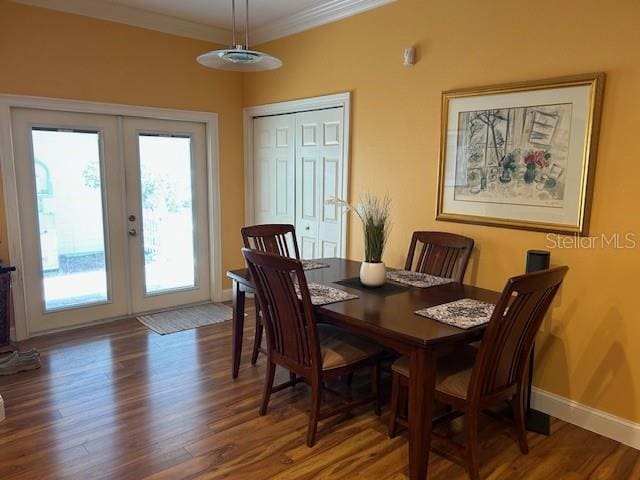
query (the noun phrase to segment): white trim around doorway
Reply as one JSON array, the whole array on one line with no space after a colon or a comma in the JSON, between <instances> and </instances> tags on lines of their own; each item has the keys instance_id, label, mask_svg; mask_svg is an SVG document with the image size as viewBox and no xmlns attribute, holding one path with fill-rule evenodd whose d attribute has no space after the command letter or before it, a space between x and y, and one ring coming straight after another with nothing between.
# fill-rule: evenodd
<instances>
[{"instance_id":1,"label":"white trim around doorway","mask_svg":"<svg viewBox=\"0 0 640 480\"><path fill-rule=\"evenodd\" d=\"M11 95L0 95L0 172L2 176L10 261L16 268L12 281L12 295L15 325L15 340L20 341L31 336L26 314L25 295L25 285L23 275L23 258L14 153L13 149L11 112L11 108L25 108L82 113L149 118L155 119L197 122L205 124L207 149L210 265L210 296L212 301L221 301L223 297L222 284L221 239L220 230L221 226L219 164L218 115L214 113L159 108L40 97Z\"/></svg>"},{"instance_id":2,"label":"white trim around doorway","mask_svg":"<svg viewBox=\"0 0 640 480\"><path fill-rule=\"evenodd\" d=\"M250 225L254 223L254 186L253 133L253 119L257 117L296 113L331 108L343 107L343 158L342 187L341 198L348 201L349 183L350 142L351 92L334 94L255 106L244 108L243 113L244 139L244 157L245 215L245 225ZM346 256L347 240L347 215L343 215L341 230L341 248L342 256Z\"/></svg>"}]
</instances>

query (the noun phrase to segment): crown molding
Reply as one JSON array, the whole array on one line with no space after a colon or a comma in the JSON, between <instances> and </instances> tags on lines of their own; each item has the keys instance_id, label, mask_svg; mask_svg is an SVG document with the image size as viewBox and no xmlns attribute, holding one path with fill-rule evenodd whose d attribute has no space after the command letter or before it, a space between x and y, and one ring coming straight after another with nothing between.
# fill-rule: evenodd
<instances>
[{"instance_id":1,"label":"crown molding","mask_svg":"<svg viewBox=\"0 0 640 480\"><path fill-rule=\"evenodd\" d=\"M71 13L158 31L178 36L198 39L224 45L228 44L232 34L229 30L182 19L158 13L99 0L11 0L16 3ZM251 44L258 44L297 33L358 14L394 2L398 0L333 0L325 4L307 9L279 19L251 31Z\"/></svg>"},{"instance_id":2,"label":"crown molding","mask_svg":"<svg viewBox=\"0 0 640 480\"><path fill-rule=\"evenodd\" d=\"M166 33L178 36L198 39L224 45L229 43L231 36L231 32L225 29L211 26L149 11L108 2L96 0L11 0L16 3L60 11L114 22Z\"/></svg>"},{"instance_id":3,"label":"crown molding","mask_svg":"<svg viewBox=\"0 0 640 480\"><path fill-rule=\"evenodd\" d=\"M333 0L329 2L276 20L264 26L255 29L251 32L252 44L260 44L307 30L343 19L396 1L398 0Z\"/></svg>"}]
</instances>

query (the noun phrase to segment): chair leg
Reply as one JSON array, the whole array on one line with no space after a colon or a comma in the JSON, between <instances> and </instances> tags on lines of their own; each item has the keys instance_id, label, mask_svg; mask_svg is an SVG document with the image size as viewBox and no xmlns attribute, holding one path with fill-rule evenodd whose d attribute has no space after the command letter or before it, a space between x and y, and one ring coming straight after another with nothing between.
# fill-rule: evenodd
<instances>
[{"instance_id":1,"label":"chair leg","mask_svg":"<svg viewBox=\"0 0 640 480\"><path fill-rule=\"evenodd\" d=\"M256 320L255 329L253 350L252 351L251 364L254 365L256 364L262 341L263 331L263 326L260 314L260 312L257 302L256 304Z\"/></svg>"},{"instance_id":2,"label":"chair leg","mask_svg":"<svg viewBox=\"0 0 640 480\"><path fill-rule=\"evenodd\" d=\"M289 377L291 382L295 382L295 381L297 377L295 372L291 371L289 373ZM292 384L291 387L294 388L295 388L295 384Z\"/></svg>"},{"instance_id":3,"label":"chair leg","mask_svg":"<svg viewBox=\"0 0 640 480\"><path fill-rule=\"evenodd\" d=\"M465 424L466 443L467 465L469 476L471 480L479 480L479 450L478 427L478 423L479 411L475 411L471 410L466 413L464 418Z\"/></svg>"},{"instance_id":4,"label":"chair leg","mask_svg":"<svg viewBox=\"0 0 640 480\"><path fill-rule=\"evenodd\" d=\"M388 434L391 439L395 436L397 427L397 417L399 412L400 400L400 391L401 387L400 382L400 374L394 371L392 379L392 392L390 408L390 412L388 430Z\"/></svg>"},{"instance_id":5,"label":"chair leg","mask_svg":"<svg viewBox=\"0 0 640 480\"><path fill-rule=\"evenodd\" d=\"M380 385L380 364L376 361L372 366L372 374L371 383L372 393L375 397L374 411L377 416L381 416L381 408Z\"/></svg>"},{"instance_id":6,"label":"chair leg","mask_svg":"<svg viewBox=\"0 0 640 480\"><path fill-rule=\"evenodd\" d=\"M317 424L318 425L321 402L322 394L322 382L312 382L312 398L308 429L306 442L308 447L313 447L316 440Z\"/></svg>"},{"instance_id":7,"label":"chair leg","mask_svg":"<svg viewBox=\"0 0 640 480\"><path fill-rule=\"evenodd\" d=\"M524 410L524 400L520 391L522 389L518 389L518 393L515 394L511 400L511 404L513 412L515 425L519 446L522 454L528 454L529 450L527 441L527 437L525 425Z\"/></svg>"},{"instance_id":8,"label":"chair leg","mask_svg":"<svg viewBox=\"0 0 640 480\"><path fill-rule=\"evenodd\" d=\"M399 402L399 409L402 413L403 418L408 420L409 414L408 410L409 406L408 395L408 385L405 385L404 382L405 379L401 377L400 379Z\"/></svg>"},{"instance_id":9,"label":"chair leg","mask_svg":"<svg viewBox=\"0 0 640 480\"><path fill-rule=\"evenodd\" d=\"M267 363L267 369L264 387L261 407L260 410L260 415L264 415L266 414L269 401L272 392L275 373L276 367L274 363L269 360Z\"/></svg>"},{"instance_id":10,"label":"chair leg","mask_svg":"<svg viewBox=\"0 0 640 480\"><path fill-rule=\"evenodd\" d=\"M350 387L351 387L353 379L354 373L355 372L351 372L347 375L346 382L347 386Z\"/></svg>"}]
</instances>

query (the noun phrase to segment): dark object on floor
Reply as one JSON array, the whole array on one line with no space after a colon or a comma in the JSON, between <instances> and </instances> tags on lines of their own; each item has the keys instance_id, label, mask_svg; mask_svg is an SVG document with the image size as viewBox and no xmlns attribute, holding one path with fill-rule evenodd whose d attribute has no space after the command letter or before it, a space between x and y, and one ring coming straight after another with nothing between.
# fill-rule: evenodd
<instances>
[{"instance_id":1,"label":"dark object on floor","mask_svg":"<svg viewBox=\"0 0 640 480\"><path fill-rule=\"evenodd\" d=\"M0 260L0 348L10 344L10 327L11 297L11 283L10 272L15 271L15 267L4 265Z\"/></svg>"},{"instance_id":2,"label":"dark object on floor","mask_svg":"<svg viewBox=\"0 0 640 480\"><path fill-rule=\"evenodd\" d=\"M31 350L27 352L22 352L16 351L1 359L0 360L0 376L10 375L25 371L34 370L41 367L40 356L39 352L36 350Z\"/></svg>"},{"instance_id":3,"label":"dark object on floor","mask_svg":"<svg viewBox=\"0 0 640 480\"><path fill-rule=\"evenodd\" d=\"M526 402L525 423L527 430L539 433L548 436L550 435L550 416L547 414L532 408L531 404L532 394L532 383L535 360L535 345L532 350L529 365L528 381L527 385ZM526 260L526 273L544 270L550 268L550 252L542 250L528 250Z\"/></svg>"}]
</instances>

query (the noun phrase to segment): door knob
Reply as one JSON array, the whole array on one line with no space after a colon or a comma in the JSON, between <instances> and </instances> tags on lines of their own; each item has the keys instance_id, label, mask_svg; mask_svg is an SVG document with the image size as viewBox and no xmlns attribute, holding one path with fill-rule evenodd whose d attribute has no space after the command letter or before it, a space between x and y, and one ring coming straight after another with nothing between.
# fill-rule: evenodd
<instances>
[{"instance_id":1,"label":"door knob","mask_svg":"<svg viewBox=\"0 0 640 480\"><path fill-rule=\"evenodd\" d=\"M306 231L310 230L310 226L308 224L305 228L305 230L308 230Z\"/></svg>"},{"instance_id":2,"label":"door knob","mask_svg":"<svg viewBox=\"0 0 640 480\"><path fill-rule=\"evenodd\" d=\"M128 230L128 234L131 236L136 236L137 234L137 233L136 229L132 228Z\"/></svg>"}]
</instances>

